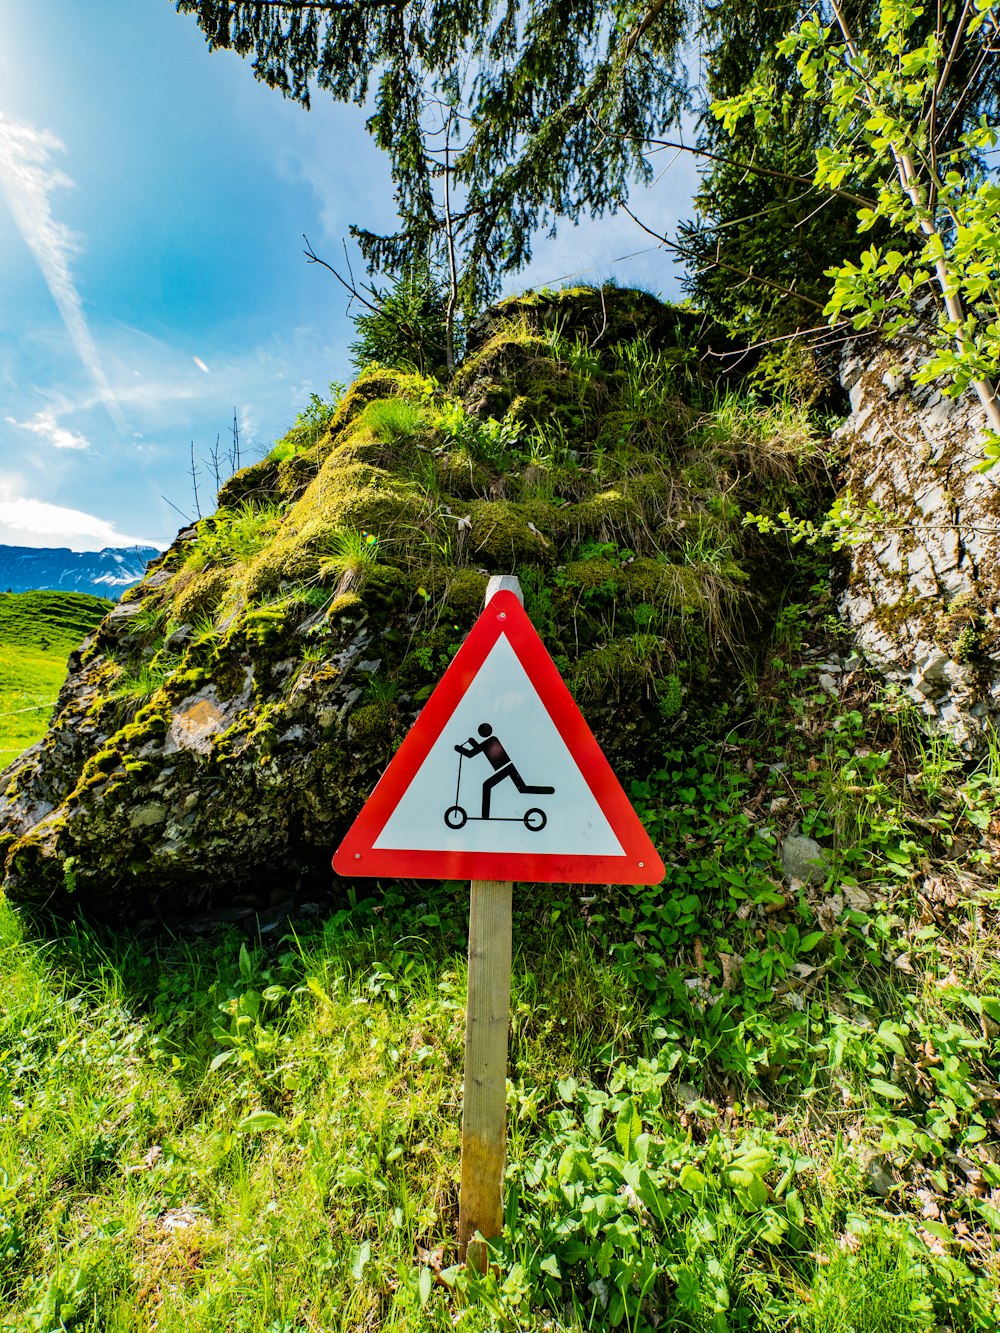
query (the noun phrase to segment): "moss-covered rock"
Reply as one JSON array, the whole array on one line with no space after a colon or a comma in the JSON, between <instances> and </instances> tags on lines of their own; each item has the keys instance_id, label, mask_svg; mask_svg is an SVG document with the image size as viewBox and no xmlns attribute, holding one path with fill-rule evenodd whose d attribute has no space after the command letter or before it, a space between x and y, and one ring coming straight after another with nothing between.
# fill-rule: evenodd
<instances>
[{"instance_id":1,"label":"moss-covered rock","mask_svg":"<svg viewBox=\"0 0 1000 1333\"><path fill-rule=\"evenodd\" d=\"M74 903L87 910L136 915L330 880L329 856L478 614L489 574L518 573L532 618L622 777L641 773L674 731L701 726L725 695L728 662L753 648L787 582L787 573L740 522L744 509L765 509L780 482L783 503L802 512L821 498L808 437L764 442L709 408L715 390L694 367L694 319L642 293L613 289L531 294L503 304L477 325L450 392L414 373L373 368L349 389L321 435L295 427L266 458L225 483L217 513L186 530L74 658L49 734L0 778L0 840L7 892L14 898ZM790 480L787 459L802 464Z\"/></svg>"}]
</instances>

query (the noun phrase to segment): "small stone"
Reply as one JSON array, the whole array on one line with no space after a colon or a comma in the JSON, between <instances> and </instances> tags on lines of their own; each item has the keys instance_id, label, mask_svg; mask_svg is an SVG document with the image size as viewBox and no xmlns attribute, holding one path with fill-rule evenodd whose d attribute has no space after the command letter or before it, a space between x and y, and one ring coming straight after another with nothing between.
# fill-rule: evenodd
<instances>
[{"instance_id":1,"label":"small stone","mask_svg":"<svg viewBox=\"0 0 1000 1333\"><path fill-rule=\"evenodd\" d=\"M837 680L829 673L824 673L820 675L818 683L821 689L834 698L839 698L840 691Z\"/></svg>"},{"instance_id":2,"label":"small stone","mask_svg":"<svg viewBox=\"0 0 1000 1333\"><path fill-rule=\"evenodd\" d=\"M887 1197L896 1183L891 1171L891 1162L883 1155L876 1154L869 1157L864 1165L864 1172L870 1191L880 1197Z\"/></svg>"},{"instance_id":3,"label":"small stone","mask_svg":"<svg viewBox=\"0 0 1000 1333\"><path fill-rule=\"evenodd\" d=\"M815 840L801 835L793 835L785 838L781 845L782 868L786 882L795 879L816 885L823 884L827 877L829 866L824 850Z\"/></svg>"},{"instance_id":4,"label":"small stone","mask_svg":"<svg viewBox=\"0 0 1000 1333\"><path fill-rule=\"evenodd\" d=\"M179 652L190 640L193 634L193 625L185 623L180 625L165 639L163 647L168 652Z\"/></svg>"},{"instance_id":5,"label":"small stone","mask_svg":"<svg viewBox=\"0 0 1000 1333\"><path fill-rule=\"evenodd\" d=\"M153 826L164 822L167 815L166 807L156 802L151 802L142 805L133 810L129 817L129 826L133 829Z\"/></svg>"},{"instance_id":6,"label":"small stone","mask_svg":"<svg viewBox=\"0 0 1000 1333\"><path fill-rule=\"evenodd\" d=\"M917 663L913 682L915 687L927 695L931 695L939 691L946 682L945 669L950 661L948 655L939 651L933 651Z\"/></svg>"}]
</instances>

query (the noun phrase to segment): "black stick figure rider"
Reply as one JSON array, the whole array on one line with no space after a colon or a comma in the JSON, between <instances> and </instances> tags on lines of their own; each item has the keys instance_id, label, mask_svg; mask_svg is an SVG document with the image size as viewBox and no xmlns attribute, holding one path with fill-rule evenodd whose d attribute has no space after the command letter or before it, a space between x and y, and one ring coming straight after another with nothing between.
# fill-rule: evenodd
<instances>
[{"instance_id":1,"label":"black stick figure rider","mask_svg":"<svg viewBox=\"0 0 1000 1333\"><path fill-rule=\"evenodd\" d=\"M470 737L468 742L454 746L456 751L469 759L482 752L494 770L493 774L482 783L482 820L489 820L492 789L509 778L520 794L554 794L554 787L529 785L525 783L500 741L494 734L490 724L484 723L477 728L481 740Z\"/></svg>"}]
</instances>

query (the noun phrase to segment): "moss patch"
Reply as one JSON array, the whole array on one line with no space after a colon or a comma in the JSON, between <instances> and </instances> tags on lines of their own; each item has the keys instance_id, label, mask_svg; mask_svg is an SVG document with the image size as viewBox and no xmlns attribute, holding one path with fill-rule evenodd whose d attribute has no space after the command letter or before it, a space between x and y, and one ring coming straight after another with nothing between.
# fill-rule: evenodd
<instances>
[{"instance_id":1,"label":"moss patch","mask_svg":"<svg viewBox=\"0 0 1000 1333\"><path fill-rule=\"evenodd\" d=\"M472 332L469 355L449 392L409 371L370 370L348 390L320 436L294 428L269 456L225 484L218 513L182 533L158 566L171 580L147 580L132 594L137 614L106 623L71 686L89 730L75 729L73 761L50 782L47 756L20 789L49 783L57 816L37 838L26 799L11 818L7 889L29 898L64 878L39 866L71 861L76 900L92 905L124 900L150 905L208 882L217 899L252 884L278 864L291 876L328 878L329 853L474 623L490 574L518 574L535 624L613 762L632 773L654 760L681 719L695 729L721 705L723 664L754 650L754 637L783 593L789 574L740 527L743 509L759 509L770 480L753 433L721 425L714 386L701 384L690 358L690 318L641 292L583 290L533 294L504 304ZM799 513L819 509L824 491L805 466L786 488L784 502ZM132 680L137 693L115 701L115 682Z\"/></svg>"}]
</instances>

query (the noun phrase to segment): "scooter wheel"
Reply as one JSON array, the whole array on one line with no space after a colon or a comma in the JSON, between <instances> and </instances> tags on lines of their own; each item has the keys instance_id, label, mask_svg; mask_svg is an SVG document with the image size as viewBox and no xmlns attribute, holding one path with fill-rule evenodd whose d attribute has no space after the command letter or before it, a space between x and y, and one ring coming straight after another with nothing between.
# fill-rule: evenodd
<instances>
[{"instance_id":1,"label":"scooter wheel","mask_svg":"<svg viewBox=\"0 0 1000 1333\"><path fill-rule=\"evenodd\" d=\"M523 817L523 821L526 827L530 831L541 831L545 826L547 822L547 817L544 811L538 808L532 808L527 811Z\"/></svg>"},{"instance_id":2,"label":"scooter wheel","mask_svg":"<svg viewBox=\"0 0 1000 1333\"><path fill-rule=\"evenodd\" d=\"M456 805L451 807L445 812L444 819L446 824L450 829L455 830L461 829L467 821L467 812L460 806Z\"/></svg>"}]
</instances>

